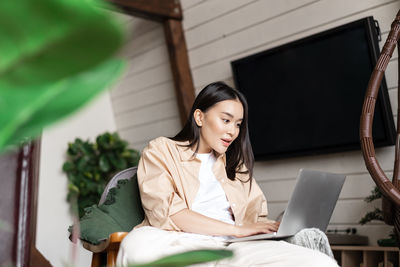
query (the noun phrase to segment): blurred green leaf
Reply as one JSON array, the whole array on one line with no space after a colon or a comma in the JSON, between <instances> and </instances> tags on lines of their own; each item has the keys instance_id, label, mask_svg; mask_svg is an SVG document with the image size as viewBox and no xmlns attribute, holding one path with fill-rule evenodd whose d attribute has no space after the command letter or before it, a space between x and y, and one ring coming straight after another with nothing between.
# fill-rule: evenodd
<instances>
[{"instance_id":1,"label":"blurred green leaf","mask_svg":"<svg viewBox=\"0 0 400 267\"><path fill-rule=\"evenodd\" d=\"M0 150L4 149L7 145L16 143L26 136L33 136L39 133L43 127L64 117L83 105L113 82L122 69L124 65L122 61L112 59L98 66L94 69L46 86L38 86L34 88L0 88L0 126ZM76 153L77 149L71 146L71 152Z\"/></svg>"},{"instance_id":2,"label":"blurred green leaf","mask_svg":"<svg viewBox=\"0 0 400 267\"><path fill-rule=\"evenodd\" d=\"M90 157L86 155L84 156L78 161L77 168L81 173L84 173L85 172L85 168L88 163L90 159Z\"/></svg>"},{"instance_id":3,"label":"blurred green leaf","mask_svg":"<svg viewBox=\"0 0 400 267\"><path fill-rule=\"evenodd\" d=\"M71 172L73 171L69 171L67 176L69 181L74 184L76 184L76 183L78 179L75 171Z\"/></svg>"},{"instance_id":4,"label":"blurred green leaf","mask_svg":"<svg viewBox=\"0 0 400 267\"><path fill-rule=\"evenodd\" d=\"M54 82L79 73L97 65L114 54L121 45L123 41L122 29L111 15L98 8L96 4L106 5L103 1L75 0L19 0L17 1L0 1L0 87L21 87L39 85L50 82Z\"/></svg>"},{"instance_id":5,"label":"blurred green leaf","mask_svg":"<svg viewBox=\"0 0 400 267\"><path fill-rule=\"evenodd\" d=\"M127 168L127 164L124 158L118 156L114 154L116 153L108 153L106 154L108 158L111 163L116 169L120 169L122 170Z\"/></svg>"},{"instance_id":6,"label":"blurred green leaf","mask_svg":"<svg viewBox=\"0 0 400 267\"><path fill-rule=\"evenodd\" d=\"M73 156L71 155L76 155L79 151L78 152L77 145L74 143L69 143L68 146L68 152L67 150L68 155Z\"/></svg>"},{"instance_id":7,"label":"blurred green leaf","mask_svg":"<svg viewBox=\"0 0 400 267\"><path fill-rule=\"evenodd\" d=\"M128 267L181 267L201 263L212 261L220 260L224 258L232 257L234 252L227 250L195 250L172 255L160 259L146 264L132 264Z\"/></svg>"},{"instance_id":8,"label":"blurred green leaf","mask_svg":"<svg viewBox=\"0 0 400 267\"><path fill-rule=\"evenodd\" d=\"M72 183L69 183L68 186L69 191L72 192L79 193L79 188Z\"/></svg>"},{"instance_id":9,"label":"blurred green leaf","mask_svg":"<svg viewBox=\"0 0 400 267\"><path fill-rule=\"evenodd\" d=\"M114 81L124 67L124 63L120 60L110 58L122 44L124 39L122 28L112 16L111 13L99 8L100 5L112 9L110 5L100 0L19 0L17 1L0 1L0 126L0 151L13 144L18 144L21 140L37 135L43 127L53 123L71 113L85 104ZM70 147L69 151L72 155L78 153L76 147Z\"/></svg>"},{"instance_id":10,"label":"blurred green leaf","mask_svg":"<svg viewBox=\"0 0 400 267\"><path fill-rule=\"evenodd\" d=\"M84 175L89 179L93 179L93 174L90 172L84 172Z\"/></svg>"}]
</instances>

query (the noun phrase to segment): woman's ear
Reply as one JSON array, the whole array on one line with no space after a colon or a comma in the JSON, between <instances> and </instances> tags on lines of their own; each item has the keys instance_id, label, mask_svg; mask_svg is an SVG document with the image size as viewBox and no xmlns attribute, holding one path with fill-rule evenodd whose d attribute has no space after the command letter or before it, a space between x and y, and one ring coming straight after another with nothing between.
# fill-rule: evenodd
<instances>
[{"instance_id":1,"label":"woman's ear","mask_svg":"<svg viewBox=\"0 0 400 267\"><path fill-rule=\"evenodd\" d=\"M198 127L201 127L203 123L203 113L200 109L196 109L193 114L194 119Z\"/></svg>"}]
</instances>

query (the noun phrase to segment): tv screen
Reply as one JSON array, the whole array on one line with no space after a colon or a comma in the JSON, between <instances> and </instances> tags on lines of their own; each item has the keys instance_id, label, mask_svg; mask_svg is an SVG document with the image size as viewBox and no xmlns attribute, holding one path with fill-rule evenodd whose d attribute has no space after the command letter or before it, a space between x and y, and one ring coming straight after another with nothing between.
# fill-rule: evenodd
<instances>
[{"instance_id":1,"label":"tv screen","mask_svg":"<svg viewBox=\"0 0 400 267\"><path fill-rule=\"evenodd\" d=\"M236 88L246 96L249 106L249 128L251 142L256 160L292 156L342 151L360 148L359 137L359 122L365 93L369 79L379 55L376 28L372 16L309 37L231 62ZM385 80L383 80L375 109L373 129L374 142L377 147L394 144L395 136L395 129Z\"/></svg>"}]
</instances>

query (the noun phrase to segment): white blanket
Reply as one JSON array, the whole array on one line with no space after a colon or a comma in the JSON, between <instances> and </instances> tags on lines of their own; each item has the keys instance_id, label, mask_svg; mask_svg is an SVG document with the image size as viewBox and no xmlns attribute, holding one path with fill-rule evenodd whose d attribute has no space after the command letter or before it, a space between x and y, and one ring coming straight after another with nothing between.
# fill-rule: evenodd
<instances>
[{"instance_id":1,"label":"white blanket","mask_svg":"<svg viewBox=\"0 0 400 267\"><path fill-rule=\"evenodd\" d=\"M302 246L291 244L285 241L260 240L254 241L240 242L229 244L212 238L206 239L191 238L190 235L180 232L165 231L149 226L139 228L130 232L124 239L121 244L117 259L117 266L126 266L130 263L145 263L173 254L190 250L203 249L225 249L232 250L234 254L233 258L214 262L197 265L195 266L239 266L237 267L254 266L289 267L293 266L300 267L338 267L337 263L332 259L332 252L327 241L325 234L316 229L306 229L288 240L296 244L301 244Z\"/></svg>"}]
</instances>

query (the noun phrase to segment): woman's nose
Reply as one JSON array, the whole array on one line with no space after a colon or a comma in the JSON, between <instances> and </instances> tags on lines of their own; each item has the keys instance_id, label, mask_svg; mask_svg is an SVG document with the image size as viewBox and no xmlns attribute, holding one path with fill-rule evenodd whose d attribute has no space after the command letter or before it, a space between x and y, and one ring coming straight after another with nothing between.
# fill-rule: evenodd
<instances>
[{"instance_id":1,"label":"woman's nose","mask_svg":"<svg viewBox=\"0 0 400 267\"><path fill-rule=\"evenodd\" d=\"M236 135L235 134L236 128L234 124L230 124L228 128L228 134L230 134L232 136Z\"/></svg>"}]
</instances>

